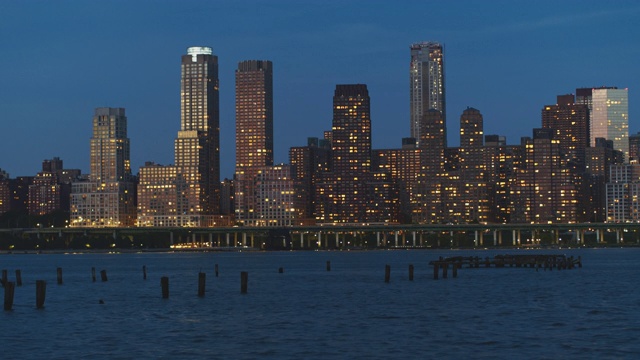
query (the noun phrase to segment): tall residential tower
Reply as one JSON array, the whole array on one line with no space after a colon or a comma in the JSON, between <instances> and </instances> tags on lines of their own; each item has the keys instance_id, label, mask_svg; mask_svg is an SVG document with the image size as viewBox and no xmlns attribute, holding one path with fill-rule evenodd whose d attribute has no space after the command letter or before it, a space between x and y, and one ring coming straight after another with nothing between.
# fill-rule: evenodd
<instances>
[{"instance_id":1,"label":"tall residential tower","mask_svg":"<svg viewBox=\"0 0 640 360\"><path fill-rule=\"evenodd\" d=\"M236 171L240 171L245 168L255 166L273 166L273 74L271 61L250 60L240 62L235 74L236 82Z\"/></svg>"},{"instance_id":2,"label":"tall residential tower","mask_svg":"<svg viewBox=\"0 0 640 360\"><path fill-rule=\"evenodd\" d=\"M317 185L318 202L317 207L317 217L319 222L334 222L357 223L370 221L372 216L370 201L373 194L368 191L371 180L371 133L370 100L367 86L363 84L336 85L333 102L332 151L332 171L324 174L323 178Z\"/></svg>"},{"instance_id":3,"label":"tall residential tower","mask_svg":"<svg viewBox=\"0 0 640 360\"><path fill-rule=\"evenodd\" d=\"M93 120L93 135L90 141L90 170L89 181L72 183L71 206L71 226L82 227L120 227L133 225L135 217L135 188L132 178L130 167L130 143L127 137L127 121L124 108L96 108Z\"/></svg>"},{"instance_id":4,"label":"tall residential tower","mask_svg":"<svg viewBox=\"0 0 640 360\"><path fill-rule=\"evenodd\" d=\"M219 153L219 99L218 60L217 56L213 55L211 47L190 47L181 60L181 124L175 144L175 165L180 168L186 182L188 194L183 202L179 206L178 213L194 215L210 215L219 213L220 166Z\"/></svg>"},{"instance_id":5,"label":"tall residential tower","mask_svg":"<svg viewBox=\"0 0 640 360\"><path fill-rule=\"evenodd\" d=\"M150 162L140 168L140 182L138 188L139 199L138 206L138 226L202 227L215 226L220 219L216 220L215 215L219 215L220 199L219 119L218 57L212 54L211 47L188 47L186 55L181 56L181 85L180 100L181 104L180 129L175 140L175 165L163 166Z\"/></svg>"},{"instance_id":6,"label":"tall residential tower","mask_svg":"<svg viewBox=\"0 0 640 360\"><path fill-rule=\"evenodd\" d=\"M273 67L271 61L250 60L239 62L235 73L236 107L236 146L235 191L235 210L236 220L248 225L263 225L271 223L265 219L265 214L260 212L258 208L265 208L258 204L259 198L257 192L256 183L258 174L268 174L282 176L280 172L272 172L267 168L273 166Z\"/></svg>"},{"instance_id":7,"label":"tall residential tower","mask_svg":"<svg viewBox=\"0 0 640 360\"><path fill-rule=\"evenodd\" d=\"M418 139L419 144L421 141L421 123L423 115L430 109L434 109L440 111L446 124L446 112L444 70L444 47L440 43L434 42L422 42L413 44L410 47L411 52L410 71L410 125L411 137Z\"/></svg>"}]
</instances>

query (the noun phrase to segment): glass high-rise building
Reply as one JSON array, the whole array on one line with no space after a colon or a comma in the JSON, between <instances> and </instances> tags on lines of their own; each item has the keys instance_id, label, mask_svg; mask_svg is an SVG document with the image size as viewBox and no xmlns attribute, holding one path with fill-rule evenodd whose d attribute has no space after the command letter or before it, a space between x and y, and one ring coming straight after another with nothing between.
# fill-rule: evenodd
<instances>
[{"instance_id":1,"label":"glass high-rise building","mask_svg":"<svg viewBox=\"0 0 640 360\"><path fill-rule=\"evenodd\" d=\"M411 56L410 65L410 125L411 137L416 138L420 143L421 131L421 121L423 116L428 110L433 109L440 111L446 124L446 113L444 67L444 46L436 42L421 42L410 45Z\"/></svg>"},{"instance_id":2,"label":"glass high-rise building","mask_svg":"<svg viewBox=\"0 0 640 360\"><path fill-rule=\"evenodd\" d=\"M625 162L629 163L628 120L628 89L619 89L615 87L603 87L601 88L584 88L576 90L576 103L585 104L589 106L590 114L590 145L595 146L595 138L602 138L613 141L614 149L623 152L624 156Z\"/></svg>"}]
</instances>

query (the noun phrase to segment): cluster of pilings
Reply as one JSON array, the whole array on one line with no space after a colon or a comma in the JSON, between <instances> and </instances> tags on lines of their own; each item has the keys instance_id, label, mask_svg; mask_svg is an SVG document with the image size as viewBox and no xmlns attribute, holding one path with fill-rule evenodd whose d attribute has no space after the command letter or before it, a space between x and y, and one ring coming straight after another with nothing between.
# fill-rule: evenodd
<instances>
[{"instance_id":1,"label":"cluster of pilings","mask_svg":"<svg viewBox=\"0 0 640 360\"><path fill-rule=\"evenodd\" d=\"M9 281L8 276L8 270L4 269L1 276L0 283L4 289L4 310L8 311L12 310L16 285L22 286L21 270L16 270L16 281ZM46 288L46 282L43 280L36 280L36 308L40 309L44 307ZM202 298L205 294L206 273L200 271L198 274L198 286L197 295ZM163 299L169 299L169 279L166 275L160 278L161 295ZM246 294L248 287L248 272L244 271L240 273L241 281L240 285L242 294ZM59 266L56 270L56 281L58 285L63 285L63 270ZM100 270L100 277L102 282L108 282L107 270ZM91 267L91 277L93 282L96 282L96 267ZM142 267L143 280L147 280L147 268L146 265ZM215 263L215 276L219 277L219 266ZM327 271L330 271L330 262L327 260ZM280 267L278 270L279 273L284 273L284 268ZM100 305L104 303L104 300L99 300Z\"/></svg>"},{"instance_id":2,"label":"cluster of pilings","mask_svg":"<svg viewBox=\"0 0 640 360\"><path fill-rule=\"evenodd\" d=\"M442 278L448 278L448 268L451 267L453 278L457 277L457 271L463 267L463 265L469 268L475 268L486 267L484 268L526 267L538 269L551 270L555 268L558 270L568 269L572 269L576 267L582 267L581 257L574 258L573 256L568 257L562 254L534 254L530 255L497 255L492 258L488 257L481 258L477 256L462 257L462 256L442 258L429 262L433 267L434 271L433 273L434 279L439 279L440 269L442 272Z\"/></svg>"},{"instance_id":3,"label":"cluster of pilings","mask_svg":"<svg viewBox=\"0 0 640 360\"><path fill-rule=\"evenodd\" d=\"M15 270L15 281L9 281L8 276L8 270L4 269L3 268L0 283L4 289L4 304L3 306L4 310L8 311L12 310L14 300L15 288L23 286L21 270ZM44 306L44 302L46 290L46 282L42 280L36 280L36 307L39 309ZM62 271L59 267L57 270L58 283L62 284Z\"/></svg>"},{"instance_id":4,"label":"cluster of pilings","mask_svg":"<svg viewBox=\"0 0 640 360\"><path fill-rule=\"evenodd\" d=\"M526 267L538 269L551 270L555 268L559 270L582 267L581 257L574 258L563 255L497 255L492 258L487 257L481 258L477 256L461 257L463 256L442 258L428 263L433 266L433 278L438 280L440 271L442 272L442 278L448 278L448 268L452 268L452 276L456 279L458 270L465 266L469 268L491 267L495 268L514 267ZM22 286L21 270L16 270L16 282L8 281L8 270L2 270L1 284L4 288L4 310L12 310L15 287ZM40 309L44 307L44 303L46 291L46 282L42 280L36 280L36 308ZM201 297L205 296L206 273L199 271L198 276L198 284L197 295ZM165 299L169 299L169 277L164 276L160 278L161 296ZM248 272L242 271L240 275L240 292L245 295L248 291ZM389 284L391 271L390 265L385 265L384 281ZM56 271L58 285L63 285L62 268L58 267ZM408 277L411 282L414 278L414 267L411 263L408 268ZM102 283L108 281L106 269L100 271ZM92 282L96 282L96 269L92 266L91 271ZM143 279L147 280L147 266L142 266ZM331 271L331 261L326 261L326 271ZM215 263L215 276L219 277L219 266ZM278 273L283 274L285 269L279 266Z\"/></svg>"}]
</instances>

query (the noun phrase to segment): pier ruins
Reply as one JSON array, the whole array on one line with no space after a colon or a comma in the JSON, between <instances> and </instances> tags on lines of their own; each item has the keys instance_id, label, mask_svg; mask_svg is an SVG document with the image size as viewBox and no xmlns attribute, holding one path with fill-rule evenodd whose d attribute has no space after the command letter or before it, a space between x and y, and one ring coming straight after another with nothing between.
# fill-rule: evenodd
<instances>
[{"instance_id":1,"label":"pier ruins","mask_svg":"<svg viewBox=\"0 0 640 360\"><path fill-rule=\"evenodd\" d=\"M488 257L471 256L465 257L461 256L451 257L440 257L438 260L430 261L429 265L433 266L434 279L438 279L440 270L442 270L442 277L447 279L448 273L448 269L451 268L453 277L457 277L457 271L464 266L468 268L478 268L482 267L489 268L506 268L504 267L535 268L537 272L539 269L550 270L568 270L577 267L581 268L582 264L581 257L567 256L563 254L508 254L506 255L497 255L492 258Z\"/></svg>"}]
</instances>

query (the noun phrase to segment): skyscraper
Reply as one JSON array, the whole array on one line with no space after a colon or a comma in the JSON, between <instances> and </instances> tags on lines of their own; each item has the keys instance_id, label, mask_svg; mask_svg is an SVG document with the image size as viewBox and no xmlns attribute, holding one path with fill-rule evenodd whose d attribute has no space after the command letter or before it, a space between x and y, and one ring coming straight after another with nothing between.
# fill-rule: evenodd
<instances>
[{"instance_id":1,"label":"skyscraper","mask_svg":"<svg viewBox=\"0 0 640 360\"><path fill-rule=\"evenodd\" d=\"M422 117L428 110L433 109L440 111L446 124L446 112L444 70L444 47L440 43L434 42L421 42L410 45L411 54L410 69L410 125L411 137L418 139L418 142L422 141L421 136L421 125Z\"/></svg>"},{"instance_id":2,"label":"skyscraper","mask_svg":"<svg viewBox=\"0 0 640 360\"><path fill-rule=\"evenodd\" d=\"M367 86L363 84L351 84L349 85L337 85L335 91L333 99L332 154L332 172L325 175L318 187L317 194L319 198L317 216L321 222L365 222L371 219L370 199L367 188L371 179L371 134L370 101Z\"/></svg>"},{"instance_id":3,"label":"skyscraper","mask_svg":"<svg viewBox=\"0 0 640 360\"><path fill-rule=\"evenodd\" d=\"M265 174L278 173L275 169L271 172L265 168L273 165L273 74L271 61L250 60L239 62L235 75L236 103L236 158L235 181L235 209L236 219L246 224L253 224L266 225L272 223L264 219L265 214L259 214L255 187L257 174Z\"/></svg>"},{"instance_id":4,"label":"skyscraper","mask_svg":"<svg viewBox=\"0 0 640 360\"><path fill-rule=\"evenodd\" d=\"M253 166L273 166L273 74L271 61L250 60L240 62L235 74L236 86L236 171Z\"/></svg>"},{"instance_id":5,"label":"skyscraper","mask_svg":"<svg viewBox=\"0 0 640 360\"><path fill-rule=\"evenodd\" d=\"M219 95L218 62L217 56L213 55L211 47L188 47L186 55L182 55L181 68L181 126L175 144L175 165L180 167L186 181L188 195L183 199L187 201L179 205L179 213L186 215L209 215L218 213L219 205L220 175L219 146Z\"/></svg>"},{"instance_id":6,"label":"skyscraper","mask_svg":"<svg viewBox=\"0 0 640 360\"><path fill-rule=\"evenodd\" d=\"M589 106L590 114L590 145L595 147L595 138L603 138L613 141L614 149L623 152L624 156L625 162L629 163L628 122L628 89L619 89L615 87L603 87L591 89L587 88L576 89L576 103L585 104Z\"/></svg>"},{"instance_id":7,"label":"skyscraper","mask_svg":"<svg viewBox=\"0 0 640 360\"><path fill-rule=\"evenodd\" d=\"M133 225L135 217L135 187L132 181L130 166L130 143L127 137L127 121L124 108L96 108L93 120L93 135L90 141L90 168L89 181L72 183L71 206L71 226L84 227L117 227Z\"/></svg>"}]
</instances>

